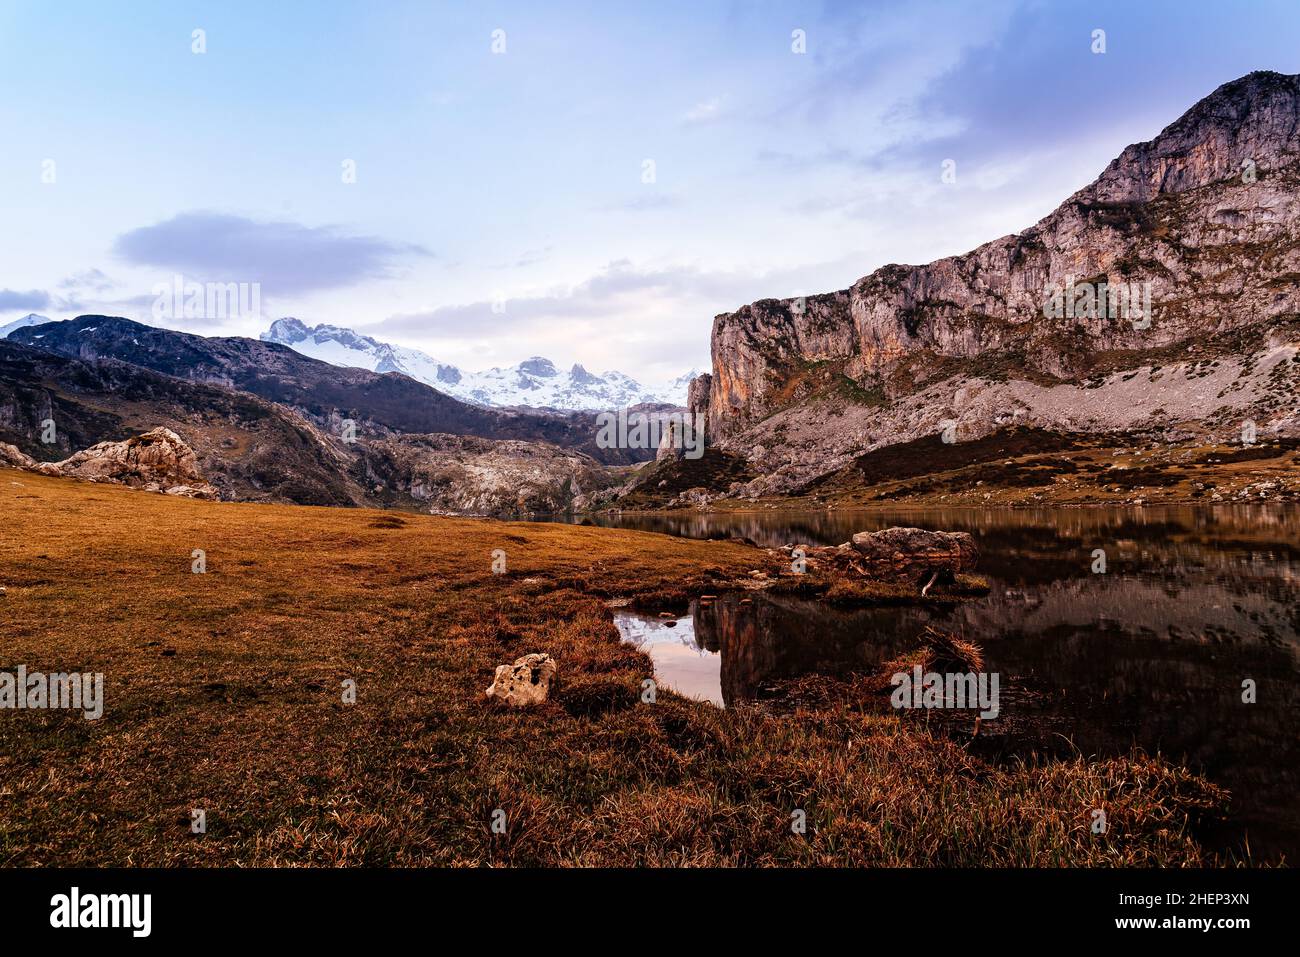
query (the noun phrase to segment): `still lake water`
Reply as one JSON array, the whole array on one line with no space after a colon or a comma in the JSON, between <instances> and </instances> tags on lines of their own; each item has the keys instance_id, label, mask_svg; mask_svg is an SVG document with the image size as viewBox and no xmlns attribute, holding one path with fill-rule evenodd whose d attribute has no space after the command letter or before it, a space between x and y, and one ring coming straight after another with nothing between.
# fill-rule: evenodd
<instances>
[{"instance_id":1,"label":"still lake water","mask_svg":"<svg viewBox=\"0 0 1300 957\"><path fill-rule=\"evenodd\" d=\"M765 697L765 688L778 679L813 673L869 672L916 645L926 626L934 624L980 643L988 670L1002 675L1002 716L980 728L979 748L1000 759L1033 753L1104 755L1126 753L1134 745L1199 770L1234 794L1230 826L1202 836L1211 846L1240 850L1247 840L1256 860L1300 861L1300 508L1256 506L1003 510L958 509L609 516L601 523L694 537L748 537L761 545L838 544L855 532L899 525L972 532L982 552L977 570L993 584L990 595L949 609L889 608L838 610L816 601L756 596L749 604L727 595L671 621L620 611L615 616L622 634L652 655L660 682L688 695L730 706ZM1093 573L1095 548L1106 551L1106 573ZM1255 682L1256 703L1243 704L1243 680Z\"/></svg>"}]
</instances>

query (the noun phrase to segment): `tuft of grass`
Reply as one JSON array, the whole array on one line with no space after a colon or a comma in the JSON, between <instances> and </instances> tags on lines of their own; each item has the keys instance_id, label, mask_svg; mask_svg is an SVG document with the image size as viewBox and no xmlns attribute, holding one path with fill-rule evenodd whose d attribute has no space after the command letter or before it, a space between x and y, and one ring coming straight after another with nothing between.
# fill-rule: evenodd
<instances>
[{"instance_id":1,"label":"tuft of grass","mask_svg":"<svg viewBox=\"0 0 1300 957\"><path fill-rule=\"evenodd\" d=\"M873 686L878 690L891 690L890 678L901 672L909 672L919 665L923 672L958 673L983 671L984 665L983 652L979 645L952 633L928 626L922 636L921 642L917 647L890 660L879 668Z\"/></svg>"},{"instance_id":2,"label":"tuft of grass","mask_svg":"<svg viewBox=\"0 0 1300 957\"><path fill-rule=\"evenodd\" d=\"M979 645L954 633L948 632L929 626L924 634L924 647L929 660L928 669L949 672L978 672L983 670L984 666L983 652Z\"/></svg>"}]
</instances>

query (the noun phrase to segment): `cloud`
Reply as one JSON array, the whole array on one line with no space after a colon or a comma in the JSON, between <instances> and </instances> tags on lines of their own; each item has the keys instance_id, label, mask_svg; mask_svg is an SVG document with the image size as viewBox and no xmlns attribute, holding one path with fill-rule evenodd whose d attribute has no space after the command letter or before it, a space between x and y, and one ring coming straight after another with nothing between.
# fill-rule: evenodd
<instances>
[{"instance_id":1,"label":"cloud","mask_svg":"<svg viewBox=\"0 0 1300 957\"><path fill-rule=\"evenodd\" d=\"M25 292L7 289L0 289L0 310L24 310L33 311L48 307L51 301L50 295L42 290L30 290Z\"/></svg>"},{"instance_id":2,"label":"cloud","mask_svg":"<svg viewBox=\"0 0 1300 957\"><path fill-rule=\"evenodd\" d=\"M512 295L394 315L357 330L377 338L419 348L466 368L510 364L533 354L560 358L562 362L580 361L589 369L619 369L648 382L675 376L691 366L709 367L709 328L714 316L762 298L782 298L844 288L867 271L860 251L835 260L764 270L753 268L710 269L679 262L649 264L617 259L573 285L509 291Z\"/></svg>"},{"instance_id":3,"label":"cloud","mask_svg":"<svg viewBox=\"0 0 1300 957\"><path fill-rule=\"evenodd\" d=\"M909 176L918 169L924 182L943 158L955 158L965 174L987 167L977 185L988 190L996 183L1018 182L1023 190L1049 195L1067 178L1067 195L1088 181L1129 142L1147 138L1234 72L1218 73L1210 62L1233 58L1228 51L1212 46L1193 66L1184 53L1195 44L1196 22L1170 19L1161 4L1143 6L1107 0L1087 4L999 0L965 6L934 0L885 0L877 5L836 5L828 8L829 20L809 35L809 54L815 65L804 82L790 83L782 95L760 101L786 122L773 128L807 133L763 144L756 158L775 173ZM1091 29L1113 23L1111 50L1102 56L1091 53ZM1217 79L1201 82L1197 77L1208 72ZM1064 161L1071 175L1057 176Z\"/></svg>"},{"instance_id":4,"label":"cloud","mask_svg":"<svg viewBox=\"0 0 1300 957\"><path fill-rule=\"evenodd\" d=\"M494 264L489 268L498 269L507 269L524 268L544 262L550 258L554 247L548 245L541 248L526 250L512 260Z\"/></svg>"},{"instance_id":5,"label":"cloud","mask_svg":"<svg viewBox=\"0 0 1300 957\"><path fill-rule=\"evenodd\" d=\"M648 212L675 209L682 205L681 199L676 195L656 191L645 193L632 199L621 202L605 208L618 212Z\"/></svg>"},{"instance_id":6,"label":"cloud","mask_svg":"<svg viewBox=\"0 0 1300 957\"><path fill-rule=\"evenodd\" d=\"M928 94L956 70L994 55L1020 0L994 0L969 8L937 0L883 0L879 3L828 5L825 20L808 31L808 57L793 57L778 75L784 80L767 98L755 99L747 122L771 132L758 142L757 159L772 172L786 175L828 171L875 174L897 169L900 163L914 162L934 142L960 136L967 128L968 118L948 110Z\"/></svg>"},{"instance_id":7,"label":"cloud","mask_svg":"<svg viewBox=\"0 0 1300 957\"><path fill-rule=\"evenodd\" d=\"M51 300L54 308L60 312L76 312L99 311L103 305L117 306L117 300L111 295L123 285L97 268L91 268L69 275L58 283L58 295Z\"/></svg>"},{"instance_id":8,"label":"cloud","mask_svg":"<svg viewBox=\"0 0 1300 957\"><path fill-rule=\"evenodd\" d=\"M53 314L88 314L125 315L147 320L154 296L141 294L124 296L119 293L124 284L96 268L89 268L69 275L58 282L54 294L36 290L26 293L17 293L7 290L0 291L0 310L14 309L39 310Z\"/></svg>"},{"instance_id":9,"label":"cloud","mask_svg":"<svg viewBox=\"0 0 1300 957\"><path fill-rule=\"evenodd\" d=\"M70 275L59 283L59 289L65 291L71 296L102 295L118 288L121 284L96 268L92 268Z\"/></svg>"},{"instance_id":10,"label":"cloud","mask_svg":"<svg viewBox=\"0 0 1300 957\"><path fill-rule=\"evenodd\" d=\"M186 212L154 225L137 228L119 236L114 245L114 253L132 264L174 270L207 281L260 282L268 294L281 295L350 286L372 279L391 277L398 262L411 257L426 257L431 254L420 246L391 242L377 237L349 235L336 226L311 227L288 221L261 222L235 215L203 211Z\"/></svg>"},{"instance_id":11,"label":"cloud","mask_svg":"<svg viewBox=\"0 0 1300 957\"><path fill-rule=\"evenodd\" d=\"M611 262L596 275L570 287L513 296L500 295L489 299L396 315L362 328L367 335L463 336L508 336L530 331L585 328L590 329L654 330L656 323L668 319L691 326L703 340L708 321L715 315L764 297L789 297L820 288L816 283L827 281L828 265L838 275L846 272L843 262L771 272L706 270L691 266L640 267L625 259Z\"/></svg>"},{"instance_id":12,"label":"cloud","mask_svg":"<svg viewBox=\"0 0 1300 957\"><path fill-rule=\"evenodd\" d=\"M691 124L710 122L719 118L722 114L728 98L724 96L716 96L699 103L686 112L683 118L684 122Z\"/></svg>"}]
</instances>

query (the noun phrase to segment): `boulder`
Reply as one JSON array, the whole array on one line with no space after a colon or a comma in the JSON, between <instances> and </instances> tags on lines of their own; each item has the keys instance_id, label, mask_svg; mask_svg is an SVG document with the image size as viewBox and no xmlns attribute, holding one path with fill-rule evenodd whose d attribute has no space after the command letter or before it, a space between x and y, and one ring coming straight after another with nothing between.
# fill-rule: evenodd
<instances>
[{"instance_id":1,"label":"boulder","mask_svg":"<svg viewBox=\"0 0 1300 957\"><path fill-rule=\"evenodd\" d=\"M853 535L850 544L859 562L875 577L908 579L923 584L937 581L950 584L956 573L972 569L978 560L979 552L972 535L964 532L943 532L904 527L893 527L876 532L860 532Z\"/></svg>"},{"instance_id":2,"label":"boulder","mask_svg":"<svg viewBox=\"0 0 1300 957\"><path fill-rule=\"evenodd\" d=\"M493 683L486 691L487 698L500 700L511 706L520 707L542 703L547 699L552 681L557 669L556 661L548 654L534 653L523 656L510 665L497 666Z\"/></svg>"},{"instance_id":3,"label":"boulder","mask_svg":"<svg viewBox=\"0 0 1300 957\"><path fill-rule=\"evenodd\" d=\"M42 463L37 469L45 474L69 476L97 482L111 482L180 496L215 499L219 497L217 490L208 483L199 469L195 452L174 432L166 428L157 428L121 442L103 442L81 451L58 463Z\"/></svg>"},{"instance_id":4,"label":"boulder","mask_svg":"<svg viewBox=\"0 0 1300 957\"><path fill-rule=\"evenodd\" d=\"M37 462L12 445L0 443L0 466L11 466L54 477L67 476L94 482L111 482L145 490L192 498L219 499L219 491L207 482L198 465L197 456L193 449L172 430L160 427L119 442L102 442L78 452L59 462Z\"/></svg>"},{"instance_id":5,"label":"boulder","mask_svg":"<svg viewBox=\"0 0 1300 957\"><path fill-rule=\"evenodd\" d=\"M24 469L32 469L37 464L28 456L11 444L0 442L0 466L12 467Z\"/></svg>"},{"instance_id":6,"label":"boulder","mask_svg":"<svg viewBox=\"0 0 1300 957\"><path fill-rule=\"evenodd\" d=\"M707 488L702 486L697 486L686 490L680 493L666 505L670 508L687 507L705 508L717 496Z\"/></svg>"}]
</instances>

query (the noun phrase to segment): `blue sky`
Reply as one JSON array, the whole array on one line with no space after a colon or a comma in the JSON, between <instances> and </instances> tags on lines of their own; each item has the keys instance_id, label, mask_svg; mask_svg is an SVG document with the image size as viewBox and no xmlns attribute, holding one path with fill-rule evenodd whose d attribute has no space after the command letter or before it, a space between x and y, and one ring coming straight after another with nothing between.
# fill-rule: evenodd
<instances>
[{"instance_id":1,"label":"blue sky","mask_svg":"<svg viewBox=\"0 0 1300 957\"><path fill-rule=\"evenodd\" d=\"M514 362L535 354L660 381L707 362L711 317L753 300L839 289L887 262L925 262L1027 227L1092 178L1128 143L1150 138L1213 88L1257 68L1300 73L1300 3L1095 2L626 3L244 2L0 2L0 212L0 324L33 310L57 318L102 311L151 321L152 288L178 274L198 282L260 282L263 315L232 320L178 319L162 323L206 334L256 334L279 315L349 326L471 369ZM205 30L206 53L193 53L193 30ZM1095 29L1105 30L1106 53L1092 53ZM956 182L940 180L946 159L956 161ZM806 35L806 53L792 52L794 30ZM496 30L504 31L505 52L492 51ZM355 182L343 182L347 160L355 162Z\"/></svg>"}]
</instances>

